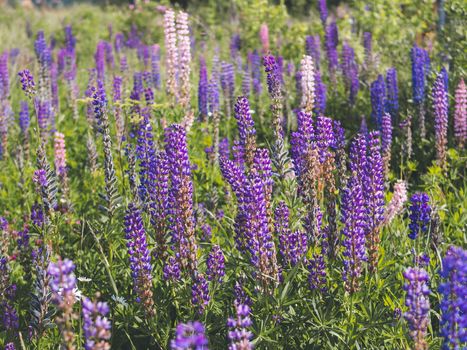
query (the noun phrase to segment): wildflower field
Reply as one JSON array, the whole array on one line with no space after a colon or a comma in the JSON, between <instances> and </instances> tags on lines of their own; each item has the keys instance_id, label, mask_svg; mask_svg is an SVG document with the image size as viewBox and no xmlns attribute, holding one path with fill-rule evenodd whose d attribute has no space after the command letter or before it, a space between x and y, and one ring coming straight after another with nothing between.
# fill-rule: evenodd
<instances>
[{"instance_id":1,"label":"wildflower field","mask_svg":"<svg viewBox=\"0 0 467 350\"><path fill-rule=\"evenodd\" d=\"M466 5L462 0L289 1L277 0L202 1L118 3L35 6L29 1L0 4L0 349L227 349L236 350L259 349L467 349L467 170Z\"/></svg>"}]
</instances>

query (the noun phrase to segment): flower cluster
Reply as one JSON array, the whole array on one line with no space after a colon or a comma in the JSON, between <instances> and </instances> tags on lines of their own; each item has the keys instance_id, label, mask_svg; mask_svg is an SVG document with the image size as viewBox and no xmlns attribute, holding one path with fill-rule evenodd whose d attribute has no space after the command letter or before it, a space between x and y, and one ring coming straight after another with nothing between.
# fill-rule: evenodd
<instances>
[{"instance_id":1,"label":"flower cluster","mask_svg":"<svg viewBox=\"0 0 467 350\"><path fill-rule=\"evenodd\" d=\"M171 350L208 350L208 340L205 334L205 330L203 324L197 321L193 322L183 323L177 325L175 335L175 339L171 340Z\"/></svg>"},{"instance_id":2,"label":"flower cluster","mask_svg":"<svg viewBox=\"0 0 467 350\"><path fill-rule=\"evenodd\" d=\"M178 58L177 41L177 36L175 24L175 12L171 9L166 9L164 16L164 28L166 55L166 80L167 78L166 87L167 93L175 99L178 95L177 66L176 66L179 60Z\"/></svg>"},{"instance_id":3,"label":"flower cluster","mask_svg":"<svg viewBox=\"0 0 467 350\"><path fill-rule=\"evenodd\" d=\"M207 264L207 269L206 274L209 281L214 281L222 282L223 277L225 274L225 258L222 250L219 245L215 245L212 249L208 256L206 264Z\"/></svg>"},{"instance_id":4,"label":"flower cluster","mask_svg":"<svg viewBox=\"0 0 467 350\"><path fill-rule=\"evenodd\" d=\"M236 303L235 307L236 309L236 318L228 318L227 325L230 329L228 333L228 337L230 341L229 350L251 350L253 346L250 341L253 335L248 329L252 324L250 317L250 309L248 305L244 304Z\"/></svg>"},{"instance_id":5,"label":"flower cluster","mask_svg":"<svg viewBox=\"0 0 467 350\"><path fill-rule=\"evenodd\" d=\"M189 106L190 100L190 93L191 55L190 36L188 18L188 14L184 12L179 12L176 19L178 50L178 67L179 89L180 104L185 108Z\"/></svg>"},{"instance_id":6,"label":"flower cluster","mask_svg":"<svg viewBox=\"0 0 467 350\"><path fill-rule=\"evenodd\" d=\"M17 74L19 75L22 86L23 91L25 92L26 96L30 97L34 95L36 93L35 86L34 78L31 72L27 69L21 71Z\"/></svg>"},{"instance_id":7,"label":"flower cluster","mask_svg":"<svg viewBox=\"0 0 467 350\"><path fill-rule=\"evenodd\" d=\"M420 232L425 233L428 231L429 224L430 222L431 208L429 204L430 198L426 193L414 193L410 199L411 205L409 209L410 213L409 217L410 219L409 230L410 228L409 238L415 240L418 236Z\"/></svg>"},{"instance_id":8,"label":"flower cluster","mask_svg":"<svg viewBox=\"0 0 467 350\"><path fill-rule=\"evenodd\" d=\"M444 339L443 349L460 349L467 343L467 315L466 311L467 307L467 251L459 247L452 246L448 250L443 260L443 267L440 274L444 281L439 287L439 291L443 297L440 307L442 312L441 325L441 334Z\"/></svg>"},{"instance_id":9,"label":"flower cluster","mask_svg":"<svg viewBox=\"0 0 467 350\"><path fill-rule=\"evenodd\" d=\"M429 320L428 314L430 309L429 298L429 290L427 284L429 277L425 270L417 268L407 268L404 273L404 278L408 281L404 286L404 290L407 292L405 304L408 308L408 312L404 313L404 317L407 321L410 329L410 335L414 343L416 350L426 350L428 349L425 338Z\"/></svg>"},{"instance_id":10,"label":"flower cluster","mask_svg":"<svg viewBox=\"0 0 467 350\"><path fill-rule=\"evenodd\" d=\"M387 224L391 223L396 216L402 212L404 205L408 198L407 193L407 183L402 180L398 180L394 186L393 195L385 210L385 216L384 223Z\"/></svg>"},{"instance_id":11,"label":"flower cluster","mask_svg":"<svg viewBox=\"0 0 467 350\"><path fill-rule=\"evenodd\" d=\"M438 163L442 168L446 162L447 147L448 119L448 98L445 84L443 78L443 76L439 73L433 86L432 93L433 105L435 120L435 127L436 147L437 159Z\"/></svg>"},{"instance_id":12,"label":"flower cluster","mask_svg":"<svg viewBox=\"0 0 467 350\"><path fill-rule=\"evenodd\" d=\"M85 350L110 350L110 345L108 341L111 337L110 328L111 330L111 323L106 316L109 312L109 308L106 302L96 302L84 297L82 301L83 325L83 329L85 340Z\"/></svg>"},{"instance_id":13,"label":"flower cluster","mask_svg":"<svg viewBox=\"0 0 467 350\"><path fill-rule=\"evenodd\" d=\"M134 290L137 296L137 301L141 302L146 312L149 316L153 315L154 310L153 309L154 302L152 298L152 275L151 258L146 240L146 233L143 224L141 214L134 204L130 203L125 218L125 237L127 240L127 245Z\"/></svg>"}]
</instances>

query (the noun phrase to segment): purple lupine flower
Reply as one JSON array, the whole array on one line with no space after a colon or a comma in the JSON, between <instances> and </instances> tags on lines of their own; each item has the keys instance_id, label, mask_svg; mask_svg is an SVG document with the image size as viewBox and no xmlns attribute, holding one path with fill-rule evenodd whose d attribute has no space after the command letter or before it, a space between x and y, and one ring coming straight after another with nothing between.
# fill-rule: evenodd
<instances>
[{"instance_id":1,"label":"purple lupine flower","mask_svg":"<svg viewBox=\"0 0 467 350\"><path fill-rule=\"evenodd\" d=\"M251 115L249 103L248 99L244 96L240 96L237 100L235 107L235 116L237 123L239 133L240 145L245 153L245 160L247 164L251 165L253 161L254 153L256 149L256 132L253 119Z\"/></svg>"},{"instance_id":2,"label":"purple lupine flower","mask_svg":"<svg viewBox=\"0 0 467 350\"><path fill-rule=\"evenodd\" d=\"M321 46L320 37L319 35L315 35L311 36L311 35L306 37L305 42L306 46L305 47L306 55L311 56L315 65L315 69L319 71L321 56L321 52L320 54Z\"/></svg>"},{"instance_id":3,"label":"purple lupine flower","mask_svg":"<svg viewBox=\"0 0 467 350\"><path fill-rule=\"evenodd\" d=\"M326 96L327 90L326 86L322 81L321 75L319 69L315 70L315 96L314 113L318 115L323 115L325 114L326 106Z\"/></svg>"},{"instance_id":4,"label":"purple lupine flower","mask_svg":"<svg viewBox=\"0 0 467 350\"><path fill-rule=\"evenodd\" d=\"M261 75L261 59L259 55L255 49L251 55L251 71L252 77L253 91L258 99L261 94L262 90Z\"/></svg>"},{"instance_id":5,"label":"purple lupine flower","mask_svg":"<svg viewBox=\"0 0 467 350\"><path fill-rule=\"evenodd\" d=\"M174 124L165 129L165 148L169 165L170 182L169 199L169 218L172 241L176 246L174 247L182 269L186 269L190 272L196 271L197 259L197 247L194 229L195 223L193 211L193 185L191 177L191 168L188 155L186 136L186 132L182 126Z\"/></svg>"},{"instance_id":6,"label":"purple lupine flower","mask_svg":"<svg viewBox=\"0 0 467 350\"><path fill-rule=\"evenodd\" d=\"M436 150L438 163L442 168L446 162L447 143L448 143L447 137L448 129L448 98L442 74L438 74L438 75L432 89L432 96L435 121Z\"/></svg>"},{"instance_id":7,"label":"purple lupine flower","mask_svg":"<svg viewBox=\"0 0 467 350\"><path fill-rule=\"evenodd\" d=\"M2 99L6 99L9 97L10 91L10 82L9 78L8 61L8 52L6 51L1 55L0 56L0 98Z\"/></svg>"},{"instance_id":8,"label":"purple lupine flower","mask_svg":"<svg viewBox=\"0 0 467 350\"><path fill-rule=\"evenodd\" d=\"M326 21L328 16L328 12L327 7L326 0L319 0L318 3L318 10L320 14L320 18L323 25L324 26L326 25Z\"/></svg>"},{"instance_id":9,"label":"purple lupine flower","mask_svg":"<svg viewBox=\"0 0 467 350\"><path fill-rule=\"evenodd\" d=\"M292 133L291 142L291 153L294 166L294 171L298 177L305 169L304 160L307 150L310 145L310 143L314 137L314 133L313 122L311 114L301 111L297 111L297 132Z\"/></svg>"},{"instance_id":10,"label":"purple lupine flower","mask_svg":"<svg viewBox=\"0 0 467 350\"><path fill-rule=\"evenodd\" d=\"M29 107L27 101L21 101L20 104L19 120L19 124L21 131L23 135L27 135L28 133L29 128L30 124Z\"/></svg>"},{"instance_id":11,"label":"purple lupine flower","mask_svg":"<svg viewBox=\"0 0 467 350\"><path fill-rule=\"evenodd\" d=\"M111 337L110 328L111 330L111 323L107 317L106 317L109 312L109 308L106 302L96 302L84 297L82 301L83 325L83 329L85 340L84 346L86 350L110 349L110 345L108 342Z\"/></svg>"},{"instance_id":12,"label":"purple lupine flower","mask_svg":"<svg viewBox=\"0 0 467 350\"><path fill-rule=\"evenodd\" d=\"M467 315L466 311L467 305L467 251L459 247L450 246L443 260L442 268L440 275L444 281L439 287L439 291L442 295L440 307L442 313L441 318L441 334L444 339L443 344L443 349L461 349L462 345L467 342Z\"/></svg>"},{"instance_id":13,"label":"purple lupine flower","mask_svg":"<svg viewBox=\"0 0 467 350\"><path fill-rule=\"evenodd\" d=\"M127 57L124 55L123 54L120 58L120 72L123 73L127 72L129 68L128 65Z\"/></svg>"},{"instance_id":14,"label":"purple lupine flower","mask_svg":"<svg viewBox=\"0 0 467 350\"><path fill-rule=\"evenodd\" d=\"M208 94L209 112L213 114L215 114L219 113L220 108L219 89L219 85L218 81L214 75L213 74L211 78L209 81L208 90Z\"/></svg>"},{"instance_id":15,"label":"purple lupine flower","mask_svg":"<svg viewBox=\"0 0 467 350\"><path fill-rule=\"evenodd\" d=\"M301 231L292 232L289 227L289 210L285 202L281 201L275 209L275 233L279 238L279 251L284 261L284 265L288 265L295 266L303 257L307 250L307 238L305 233Z\"/></svg>"},{"instance_id":16,"label":"purple lupine flower","mask_svg":"<svg viewBox=\"0 0 467 350\"><path fill-rule=\"evenodd\" d=\"M372 33L370 32L364 32L363 35L363 44L365 56L364 60L366 68L368 69L371 65L373 60L372 55Z\"/></svg>"},{"instance_id":17,"label":"purple lupine flower","mask_svg":"<svg viewBox=\"0 0 467 350\"><path fill-rule=\"evenodd\" d=\"M467 139L467 89L463 79L461 79L456 90L455 97L455 102L454 125L454 133L460 149L462 149Z\"/></svg>"},{"instance_id":18,"label":"purple lupine flower","mask_svg":"<svg viewBox=\"0 0 467 350\"><path fill-rule=\"evenodd\" d=\"M411 205L409 209L411 214L409 215L410 221L409 227L410 231L409 236L413 241L417 238L419 233L427 233L430 221L431 211L431 207L429 204L430 199L428 195L422 192L422 193L414 193L410 199Z\"/></svg>"},{"instance_id":19,"label":"purple lupine flower","mask_svg":"<svg viewBox=\"0 0 467 350\"><path fill-rule=\"evenodd\" d=\"M342 233L345 237L343 241L343 245L345 249L344 254L344 268L343 277L346 288L351 294L359 289L359 281L362 271L362 262L366 260L365 240L366 220L363 192L362 186L357 171L353 170L342 196L341 216L341 220L344 226Z\"/></svg>"},{"instance_id":20,"label":"purple lupine flower","mask_svg":"<svg viewBox=\"0 0 467 350\"><path fill-rule=\"evenodd\" d=\"M105 57L105 61L108 67L113 69L115 66L115 62L113 54L113 50L112 46L110 42L104 41Z\"/></svg>"},{"instance_id":21,"label":"purple lupine flower","mask_svg":"<svg viewBox=\"0 0 467 350\"><path fill-rule=\"evenodd\" d=\"M164 264L163 271L163 276L164 280L168 281L169 280L174 282L180 280L181 276L181 272L179 263L177 261L174 257L170 257L166 263Z\"/></svg>"},{"instance_id":22,"label":"purple lupine flower","mask_svg":"<svg viewBox=\"0 0 467 350\"><path fill-rule=\"evenodd\" d=\"M316 118L315 137L316 145L318 149L320 163L324 163L331 155L329 149L335 142L334 137L333 126L333 122L331 118L320 115Z\"/></svg>"},{"instance_id":23,"label":"purple lupine flower","mask_svg":"<svg viewBox=\"0 0 467 350\"><path fill-rule=\"evenodd\" d=\"M208 90L209 88L208 83L208 79L206 63L204 57L200 57L199 83L198 86L198 109L202 119L204 120L208 114Z\"/></svg>"},{"instance_id":24,"label":"purple lupine flower","mask_svg":"<svg viewBox=\"0 0 467 350\"><path fill-rule=\"evenodd\" d=\"M106 50L106 46L107 46L105 41L100 41L97 45L94 57L95 59L95 67L97 72L97 76L98 80L103 81L105 81L105 66Z\"/></svg>"},{"instance_id":25,"label":"purple lupine flower","mask_svg":"<svg viewBox=\"0 0 467 350\"><path fill-rule=\"evenodd\" d=\"M325 37L325 41L326 51L328 59L328 68L330 76L332 81L335 81L335 74L338 64L338 55L337 51L338 39L338 29L336 24L337 23L333 22L326 27Z\"/></svg>"},{"instance_id":26,"label":"purple lupine flower","mask_svg":"<svg viewBox=\"0 0 467 350\"><path fill-rule=\"evenodd\" d=\"M6 344L4 349L7 350L14 350L16 349L14 344L15 343L11 342Z\"/></svg>"},{"instance_id":27,"label":"purple lupine flower","mask_svg":"<svg viewBox=\"0 0 467 350\"><path fill-rule=\"evenodd\" d=\"M418 47L415 44L411 50L412 74L412 84L413 98L414 102L418 105L422 104L425 99L425 94L426 74L427 76L426 67L426 59L427 55L426 51Z\"/></svg>"},{"instance_id":28,"label":"purple lupine flower","mask_svg":"<svg viewBox=\"0 0 467 350\"><path fill-rule=\"evenodd\" d=\"M241 39L240 34L236 33L238 34L233 34L231 38L229 48L230 46L230 52L232 59L234 59L238 57L240 49L241 49Z\"/></svg>"},{"instance_id":29,"label":"purple lupine flower","mask_svg":"<svg viewBox=\"0 0 467 350\"><path fill-rule=\"evenodd\" d=\"M371 97L372 111L371 115L373 120L379 129L381 128L383 113L384 115L386 95L385 90L385 84L384 79L382 75L378 75L378 79L371 83L370 91Z\"/></svg>"},{"instance_id":30,"label":"purple lupine flower","mask_svg":"<svg viewBox=\"0 0 467 350\"><path fill-rule=\"evenodd\" d=\"M307 268L309 272L308 279L308 285L311 290L319 290L322 292L327 292L326 282L327 284L326 272L326 268L324 258L325 253L323 252L319 254L314 254L312 259L310 259Z\"/></svg>"},{"instance_id":31,"label":"purple lupine flower","mask_svg":"<svg viewBox=\"0 0 467 350\"><path fill-rule=\"evenodd\" d=\"M253 335L248 329L252 324L250 316L250 307L245 304L236 303L235 307L236 311L236 318L229 317L227 321L227 325L229 328L228 337L230 341L229 350L251 350L253 346L250 341Z\"/></svg>"},{"instance_id":32,"label":"purple lupine flower","mask_svg":"<svg viewBox=\"0 0 467 350\"><path fill-rule=\"evenodd\" d=\"M389 68L386 73L386 100L385 111L393 117L397 117L399 108L398 95L398 89L397 72L396 68Z\"/></svg>"},{"instance_id":33,"label":"purple lupine flower","mask_svg":"<svg viewBox=\"0 0 467 350\"><path fill-rule=\"evenodd\" d=\"M391 114L385 113L382 118L381 133L381 151L383 156L385 167L386 176L389 170L389 165L391 157L392 135L392 131L393 131Z\"/></svg>"},{"instance_id":34,"label":"purple lupine flower","mask_svg":"<svg viewBox=\"0 0 467 350\"><path fill-rule=\"evenodd\" d=\"M178 324L176 330L175 335L175 339L171 340L171 350L208 350L208 340L205 334L205 330L203 324L197 321L193 322L183 323Z\"/></svg>"},{"instance_id":35,"label":"purple lupine flower","mask_svg":"<svg viewBox=\"0 0 467 350\"><path fill-rule=\"evenodd\" d=\"M122 33L116 33L114 39L114 48L117 53L120 53L122 50L124 46L124 40L125 42L124 34Z\"/></svg>"},{"instance_id":36,"label":"purple lupine flower","mask_svg":"<svg viewBox=\"0 0 467 350\"><path fill-rule=\"evenodd\" d=\"M413 340L416 349L427 349L425 337L429 321L429 309L430 311L429 296L430 292L427 285L429 278L427 272L423 269L408 267L404 273L404 277L407 281L403 288L407 292L405 304L408 308L408 311L403 314L408 323L410 331L410 335Z\"/></svg>"},{"instance_id":37,"label":"purple lupine flower","mask_svg":"<svg viewBox=\"0 0 467 350\"><path fill-rule=\"evenodd\" d=\"M41 135L45 135L46 134L50 119L51 111L51 105L49 100L43 100L45 101L37 100L36 101L36 115L40 131L41 131Z\"/></svg>"},{"instance_id":38,"label":"purple lupine flower","mask_svg":"<svg viewBox=\"0 0 467 350\"><path fill-rule=\"evenodd\" d=\"M73 34L71 25L67 25L64 30L65 34L65 44L66 48L68 51L72 51L75 49L76 45L76 39Z\"/></svg>"},{"instance_id":39,"label":"purple lupine flower","mask_svg":"<svg viewBox=\"0 0 467 350\"><path fill-rule=\"evenodd\" d=\"M248 98L250 96L251 88L252 81L248 66L248 64L243 71L242 84L242 94Z\"/></svg>"},{"instance_id":40,"label":"purple lupine flower","mask_svg":"<svg viewBox=\"0 0 467 350\"><path fill-rule=\"evenodd\" d=\"M439 74L442 76L445 89L447 95L449 91L449 76L446 68L443 66L440 71Z\"/></svg>"},{"instance_id":41,"label":"purple lupine flower","mask_svg":"<svg viewBox=\"0 0 467 350\"><path fill-rule=\"evenodd\" d=\"M263 57L263 63L267 77L268 91L270 96L271 102L270 108L272 113L272 121L274 129L274 134L276 141L276 146L280 146L283 140L282 119L282 91L281 84L276 61L274 55L267 55Z\"/></svg>"},{"instance_id":42,"label":"purple lupine flower","mask_svg":"<svg viewBox=\"0 0 467 350\"><path fill-rule=\"evenodd\" d=\"M50 262L47 269L47 273L50 277L49 284L52 294L52 299L58 306L62 314L60 322L60 327L62 331L62 337L68 348L73 348L74 334L71 326L71 322L74 317L73 310L73 305L76 300L74 289L76 288L76 279L74 274L75 266L71 260L67 259L63 260L60 258L56 263Z\"/></svg>"},{"instance_id":43,"label":"purple lupine flower","mask_svg":"<svg viewBox=\"0 0 467 350\"><path fill-rule=\"evenodd\" d=\"M364 184L364 196L366 204L368 217L367 226L368 224L368 236L366 241L368 245L369 263L372 270L376 270L378 259L378 253L380 241L380 231L384 218L384 210L385 206L384 193L384 168L378 131L372 131L369 135L367 165L368 184Z\"/></svg>"},{"instance_id":44,"label":"purple lupine flower","mask_svg":"<svg viewBox=\"0 0 467 350\"><path fill-rule=\"evenodd\" d=\"M133 203L129 203L125 218L125 237L127 241L127 245L129 257L131 273L133 280L133 288L137 296L137 302L141 302L148 316L152 316L154 312L153 308L154 304L152 297L152 273L151 258L146 239L146 235L140 211Z\"/></svg>"},{"instance_id":45,"label":"purple lupine flower","mask_svg":"<svg viewBox=\"0 0 467 350\"><path fill-rule=\"evenodd\" d=\"M192 299L191 299L193 306L197 309L199 314L203 314L210 300L209 292L208 283L204 276L202 274L198 274L195 278L192 287Z\"/></svg>"},{"instance_id":46,"label":"purple lupine flower","mask_svg":"<svg viewBox=\"0 0 467 350\"><path fill-rule=\"evenodd\" d=\"M36 39L34 45L36 56L39 62L42 67L48 67L50 66L52 57L51 56L51 52L49 48L45 39L45 36L43 31L39 31L37 34Z\"/></svg>"},{"instance_id":47,"label":"purple lupine flower","mask_svg":"<svg viewBox=\"0 0 467 350\"><path fill-rule=\"evenodd\" d=\"M31 72L27 69L21 71L17 74L19 75L22 86L22 90L26 93L26 96L30 97L35 94L35 85L34 78Z\"/></svg>"},{"instance_id":48,"label":"purple lupine flower","mask_svg":"<svg viewBox=\"0 0 467 350\"><path fill-rule=\"evenodd\" d=\"M219 245L214 245L207 259L207 269L206 274L209 281L215 280L221 283L225 274L225 259L222 250Z\"/></svg>"},{"instance_id":49,"label":"purple lupine flower","mask_svg":"<svg viewBox=\"0 0 467 350\"><path fill-rule=\"evenodd\" d=\"M41 227L45 221L44 214L44 213L41 206L37 203L36 203L32 205L31 210L30 218L34 225Z\"/></svg>"},{"instance_id":50,"label":"purple lupine flower","mask_svg":"<svg viewBox=\"0 0 467 350\"><path fill-rule=\"evenodd\" d=\"M225 101L226 109L227 116L230 117L231 110L231 106L233 102L235 85L235 72L234 65L230 63L226 62L222 62L221 69L221 76L220 74L221 81L221 85Z\"/></svg>"},{"instance_id":51,"label":"purple lupine flower","mask_svg":"<svg viewBox=\"0 0 467 350\"><path fill-rule=\"evenodd\" d=\"M151 69L152 83L154 88L156 89L160 89L161 84L160 65L160 46L157 44L155 44L151 46Z\"/></svg>"}]
</instances>

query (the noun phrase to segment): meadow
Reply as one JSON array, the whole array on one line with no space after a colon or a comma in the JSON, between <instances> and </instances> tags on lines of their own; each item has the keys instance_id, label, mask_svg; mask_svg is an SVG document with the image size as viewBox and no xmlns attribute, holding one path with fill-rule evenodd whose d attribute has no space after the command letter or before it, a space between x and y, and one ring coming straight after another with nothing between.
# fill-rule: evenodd
<instances>
[{"instance_id":1,"label":"meadow","mask_svg":"<svg viewBox=\"0 0 467 350\"><path fill-rule=\"evenodd\" d=\"M289 1L237 0L226 2L208 0L183 3L144 1L131 5L22 6L16 2L0 5L0 349L226 349L237 350L260 349L465 349L467 345L467 171L466 6L462 0Z\"/></svg>"}]
</instances>

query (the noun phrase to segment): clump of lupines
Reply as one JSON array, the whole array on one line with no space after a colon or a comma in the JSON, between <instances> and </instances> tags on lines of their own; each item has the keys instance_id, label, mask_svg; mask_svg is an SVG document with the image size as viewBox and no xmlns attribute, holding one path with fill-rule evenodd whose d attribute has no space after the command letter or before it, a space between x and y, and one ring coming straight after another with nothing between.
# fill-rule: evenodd
<instances>
[{"instance_id":1,"label":"clump of lupines","mask_svg":"<svg viewBox=\"0 0 467 350\"><path fill-rule=\"evenodd\" d=\"M409 209L410 213L409 218L410 218L409 231L410 229L409 238L414 240L418 237L419 233L426 233L429 227L431 211L431 206L429 205L430 197L425 193L414 193L410 199L411 205Z\"/></svg>"},{"instance_id":2,"label":"clump of lupines","mask_svg":"<svg viewBox=\"0 0 467 350\"><path fill-rule=\"evenodd\" d=\"M208 350L208 340L205 334L205 330L203 324L197 321L192 322L178 324L176 328L175 337L171 342L171 350Z\"/></svg>"},{"instance_id":3,"label":"clump of lupines","mask_svg":"<svg viewBox=\"0 0 467 350\"><path fill-rule=\"evenodd\" d=\"M110 346L109 341L111 337L110 328L111 330L111 323L106 316L110 312L107 303L103 302L92 301L84 296L82 302L83 324L83 329L85 340L84 346L86 350L110 350Z\"/></svg>"},{"instance_id":4,"label":"clump of lupines","mask_svg":"<svg viewBox=\"0 0 467 350\"><path fill-rule=\"evenodd\" d=\"M247 304L236 303L235 307L236 311L236 318L228 318L227 325L229 328L228 337L230 341L229 350L251 350L253 346L250 341L253 335L248 329L252 324L250 316L250 308Z\"/></svg>"},{"instance_id":5,"label":"clump of lupines","mask_svg":"<svg viewBox=\"0 0 467 350\"><path fill-rule=\"evenodd\" d=\"M463 79L461 79L456 90L455 95L455 102L454 125L454 134L460 149L462 149L467 139L467 89Z\"/></svg>"},{"instance_id":6,"label":"clump of lupines","mask_svg":"<svg viewBox=\"0 0 467 350\"><path fill-rule=\"evenodd\" d=\"M175 24L175 14L173 10L169 8L165 11L164 18L164 34L165 38L166 58L166 90L168 95L176 99L178 96L177 65L179 59L177 47L177 34Z\"/></svg>"},{"instance_id":7,"label":"clump of lupines","mask_svg":"<svg viewBox=\"0 0 467 350\"><path fill-rule=\"evenodd\" d=\"M384 223L387 224L391 223L396 216L402 212L404 205L408 198L407 193L407 183L402 180L398 180L394 186L393 195L385 210L385 216Z\"/></svg>"},{"instance_id":8,"label":"clump of lupines","mask_svg":"<svg viewBox=\"0 0 467 350\"><path fill-rule=\"evenodd\" d=\"M378 79L371 83L370 94L371 92L371 99L372 111L371 115L374 121L380 130L382 123L382 118L384 114L385 108L386 93L385 92L385 84L383 76L379 74Z\"/></svg>"},{"instance_id":9,"label":"clump of lupines","mask_svg":"<svg viewBox=\"0 0 467 350\"><path fill-rule=\"evenodd\" d=\"M191 168L188 156L186 133L182 126L174 124L165 130L165 149L167 154L170 184L168 204L169 202L169 211L170 229L172 238L173 248L175 252L181 268L193 274L196 269L197 263L197 245L195 240L195 236L193 208L193 185L191 177Z\"/></svg>"},{"instance_id":10,"label":"clump of lupines","mask_svg":"<svg viewBox=\"0 0 467 350\"><path fill-rule=\"evenodd\" d=\"M407 293L405 303L409 310L403 314L408 323L410 331L410 335L414 343L414 350L424 350L428 349L425 337L429 321L428 313L430 309L429 298L429 290L427 284L429 277L427 273L424 269L414 268L408 268L404 273L404 277L408 282L404 285L404 289Z\"/></svg>"},{"instance_id":11,"label":"clump of lupines","mask_svg":"<svg viewBox=\"0 0 467 350\"><path fill-rule=\"evenodd\" d=\"M432 90L433 107L434 111L435 120L434 125L435 123L436 150L438 166L439 164L442 168L446 163L447 141L448 125L448 98L442 74L438 74Z\"/></svg>"},{"instance_id":12,"label":"clump of lupines","mask_svg":"<svg viewBox=\"0 0 467 350\"><path fill-rule=\"evenodd\" d=\"M189 107L190 101L190 90L191 58L190 35L189 31L188 14L182 11L178 13L176 20L178 48L178 60L179 68L178 66L179 89L180 104L185 108Z\"/></svg>"},{"instance_id":13,"label":"clump of lupines","mask_svg":"<svg viewBox=\"0 0 467 350\"><path fill-rule=\"evenodd\" d=\"M152 275L151 258L147 244L145 231L140 211L133 203L129 203L125 218L125 237L127 240L127 245L130 262L131 273L133 280L133 288L137 296L137 301L141 303L147 315L151 317L154 313L154 305L152 289Z\"/></svg>"},{"instance_id":14,"label":"clump of lupines","mask_svg":"<svg viewBox=\"0 0 467 350\"><path fill-rule=\"evenodd\" d=\"M467 343L467 315L466 311L467 295L467 251L459 247L450 246L443 260L442 271L441 269L440 274L444 281L439 287L439 291L443 297L440 305L441 313L441 334L444 338L443 345L443 349L460 349Z\"/></svg>"},{"instance_id":15,"label":"clump of lupines","mask_svg":"<svg viewBox=\"0 0 467 350\"><path fill-rule=\"evenodd\" d=\"M76 285L76 279L74 274L75 266L71 260L67 259L64 260L60 259L55 263L51 261L46 271L50 278L49 285L52 292L53 301L58 307L62 314L56 318L56 320L60 326L65 347L69 350L75 349L74 341L75 337L72 326L73 320L77 318L77 316L73 310L73 306L76 301L75 291Z\"/></svg>"},{"instance_id":16,"label":"clump of lupines","mask_svg":"<svg viewBox=\"0 0 467 350\"><path fill-rule=\"evenodd\" d=\"M223 278L225 274L225 258L222 250L219 245L215 245L212 249L208 256L206 264L207 264L207 269L206 274L209 281L215 281L222 282Z\"/></svg>"},{"instance_id":17,"label":"clump of lupines","mask_svg":"<svg viewBox=\"0 0 467 350\"><path fill-rule=\"evenodd\" d=\"M301 61L300 71L301 73L301 91L302 97L300 107L306 112L311 113L314 107L315 96L315 92L314 79L315 78L313 61L311 56L304 55Z\"/></svg>"},{"instance_id":18,"label":"clump of lupines","mask_svg":"<svg viewBox=\"0 0 467 350\"><path fill-rule=\"evenodd\" d=\"M398 93L398 87L397 70L394 68L389 68L386 73L386 101L385 112L390 114L393 118L397 118L399 108Z\"/></svg>"}]
</instances>

